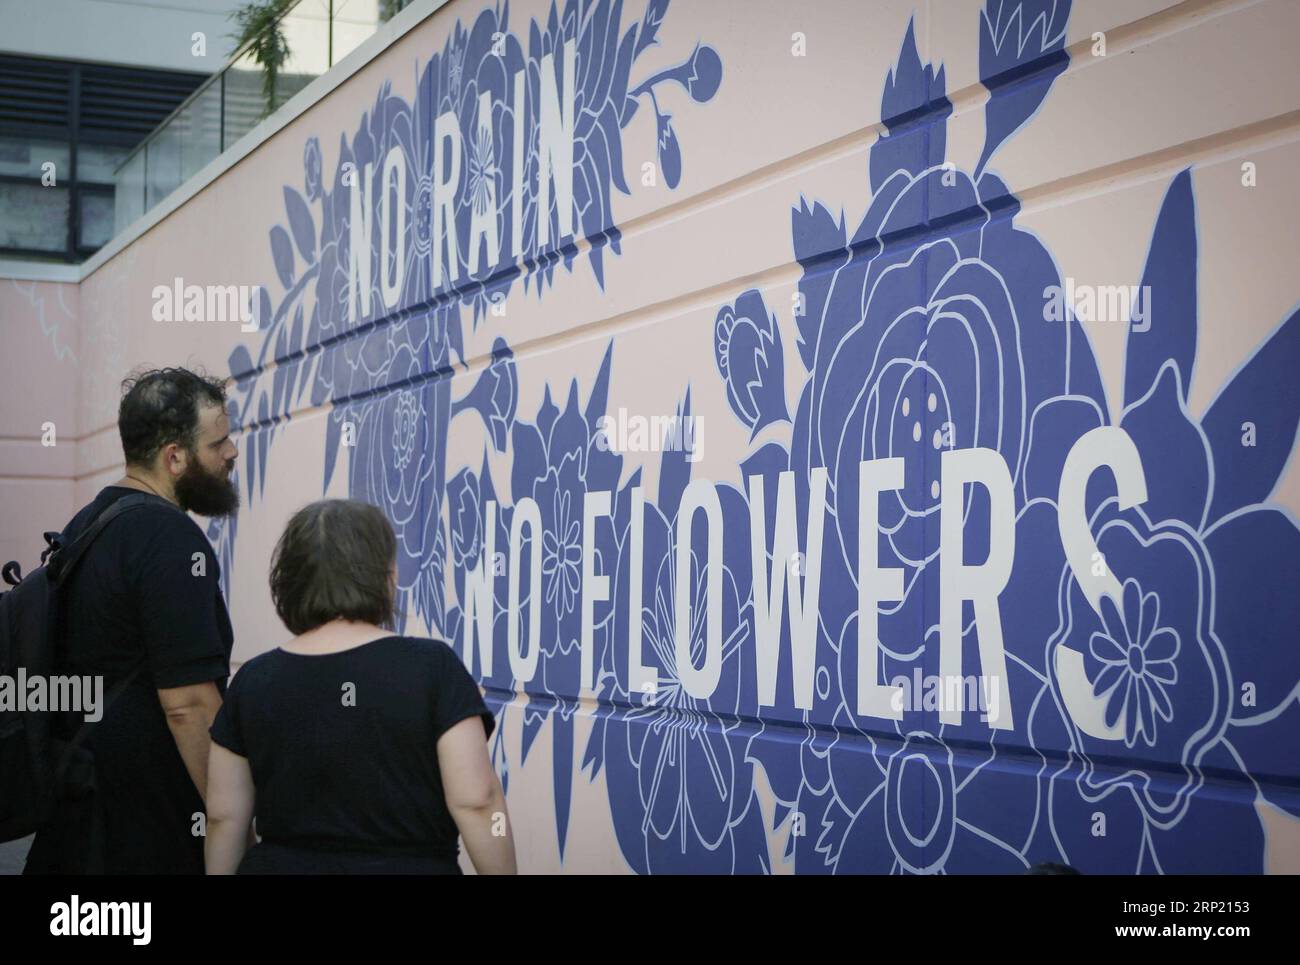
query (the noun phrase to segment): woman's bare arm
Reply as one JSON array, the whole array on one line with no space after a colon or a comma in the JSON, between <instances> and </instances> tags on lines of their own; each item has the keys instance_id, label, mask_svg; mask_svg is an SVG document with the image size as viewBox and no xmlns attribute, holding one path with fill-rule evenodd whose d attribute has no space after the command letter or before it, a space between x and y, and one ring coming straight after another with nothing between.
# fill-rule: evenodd
<instances>
[{"instance_id":1,"label":"woman's bare arm","mask_svg":"<svg viewBox=\"0 0 1300 965\"><path fill-rule=\"evenodd\" d=\"M475 869L480 874L514 874L517 870L512 826L509 821L503 789L491 765L482 720L475 716L461 721L447 730L437 742L438 761L448 808L460 832Z\"/></svg>"},{"instance_id":2,"label":"woman's bare arm","mask_svg":"<svg viewBox=\"0 0 1300 965\"><path fill-rule=\"evenodd\" d=\"M205 857L206 872L211 875L234 874L243 858L250 839L250 829L255 807L255 789L248 760L213 742L209 754L207 784Z\"/></svg>"}]
</instances>

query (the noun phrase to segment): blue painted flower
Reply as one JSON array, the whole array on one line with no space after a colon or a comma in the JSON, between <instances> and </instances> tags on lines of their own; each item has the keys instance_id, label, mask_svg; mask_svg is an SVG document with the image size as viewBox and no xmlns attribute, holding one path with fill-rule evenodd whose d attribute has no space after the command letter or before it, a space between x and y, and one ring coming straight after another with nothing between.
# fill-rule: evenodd
<instances>
[{"instance_id":1,"label":"blue painted flower","mask_svg":"<svg viewBox=\"0 0 1300 965\"><path fill-rule=\"evenodd\" d=\"M468 409L476 410L481 416L492 440L494 447L499 451L505 451L508 445L510 429L514 422L518 392L518 379L513 354L503 338L498 337L494 340L492 360L473 388L465 397L454 404L452 412L453 416Z\"/></svg>"},{"instance_id":2,"label":"blue painted flower","mask_svg":"<svg viewBox=\"0 0 1300 965\"><path fill-rule=\"evenodd\" d=\"M779 420L789 421L784 392L784 374L781 341L777 332L775 316L770 313L759 291L751 289L740 296L734 305L724 306L719 312L715 323L714 338L715 360L719 371L727 386L728 403L741 421L751 428L751 438L766 425Z\"/></svg>"},{"instance_id":3,"label":"blue painted flower","mask_svg":"<svg viewBox=\"0 0 1300 965\"><path fill-rule=\"evenodd\" d=\"M924 125L885 135L871 152L872 202L852 238L822 204L801 204L793 216L794 250L805 270L800 285L804 313L797 317L798 351L809 372L794 425L789 465L805 481L816 466L828 469L828 504L836 521L825 551L849 581L827 596L845 603L823 614L833 646L853 611L858 560L858 467L862 460L897 457L905 461L905 487L880 499L880 523L889 544L880 566L904 566L905 601L886 610L883 623L902 622L906 629L884 633L885 650L896 658L919 654L916 620L933 627L936 614L919 614L918 578L939 554L940 457L946 450L987 447L1001 454L1019 486L1032 420L1040 404L1065 392L1099 400L1103 393L1091 357L1071 364L1070 341L1085 341L1076 323L1044 322L1044 291L1060 279L1048 252L1034 236L1014 226L1015 201L997 178L985 173L978 181L943 160L948 101L944 94L944 72L921 65L910 26L897 65L885 89L881 117L927 117ZM985 509L977 492L966 497L973 524Z\"/></svg>"},{"instance_id":4,"label":"blue painted flower","mask_svg":"<svg viewBox=\"0 0 1300 965\"><path fill-rule=\"evenodd\" d=\"M399 473L406 469L414 455L421 415L416 393L409 390L402 390L397 395L397 406L393 418L392 450L394 457L394 468Z\"/></svg>"},{"instance_id":5,"label":"blue painted flower","mask_svg":"<svg viewBox=\"0 0 1300 965\"><path fill-rule=\"evenodd\" d=\"M1103 629L1093 632L1089 641L1089 654L1104 665L1093 684L1095 694L1106 699L1105 725L1113 728L1123 718L1126 744L1131 749L1140 737L1149 747L1156 743L1158 721L1171 722L1173 711L1169 691L1178 681L1176 660L1181 644L1177 631L1161 624L1159 598L1153 593L1144 593L1136 580L1130 579L1124 583L1122 609L1108 596L1102 598Z\"/></svg>"},{"instance_id":6,"label":"blue painted flower","mask_svg":"<svg viewBox=\"0 0 1300 965\"><path fill-rule=\"evenodd\" d=\"M1289 317L1226 385L1198 422L1187 410L1186 382L1196 355L1196 233L1190 174L1183 171L1170 186L1156 226L1143 283L1150 286L1151 327L1129 332L1125 369L1125 405L1118 425L1135 445L1145 482L1145 500L1121 511L1111 483L1089 489L1089 530L1097 548L1096 567L1079 572L1059 563L1054 607L1060 616L1043 654L1050 699L1036 704L1030 731L1046 765L1052 822L1041 834L1043 846L1084 870L1257 873L1263 869L1265 842L1258 801L1300 816L1294 781L1300 770L1300 753L1292 737L1300 721L1300 656L1278 642L1292 639L1300 608L1293 589L1300 577L1300 527L1267 501L1290 455L1300 414L1300 393L1287 373L1300 352L1300 312ZM1115 766L1117 748L1141 749L1141 756ZM1049 539L1056 528L1047 518L1029 538ZM1103 579L1114 579L1103 593L1094 586Z\"/></svg>"},{"instance_id":7,"label":"blue painted flower","mask_svg":"<svg viewBox=\"0 0 1300 965\"><path fill-rule=\"evenodd\" d=\"M792 219L794 251L804 269L796 315L798 355L809 373L793 425L788 461L797 478L799 526L803 526L812 470L826 468L828 513L823 555L817 680L811 712L778 701L777 713L804 722L799 741L755 739L751 752L763 765L786 818L806 821L805 834L790 836L788 851L801 871L925 871L1024 867L1038 820L1039 788L1031 773L996 763L1003 753L1020 753L1029 742L1027 707L1045 687L1041 670L1011 661L1007 684L1021 712L1012 730L991 733L986 720L944 725L919 699L907 705L900 723L857 716L858 469L861 461L895 457L904 460L904 488L880 496L879 566L903 568L903 600L880 606L881 665L873 673L885 681L938 672L938 595L916 590L936 578L942 452L980 446L1000 453L1013 475L1018 513L1038 518L1037 500L1054 493L1065 454L1103 408L1104 392L1085 337L1075 321L1046 322L1043 293L1060 279L1050 255L1036 238L1014 224L1019 203L990 172L971 175L944 161L948 113L943 71L921 63L910 26L895 69L886 80L880 113L889 131L873 145L869 166L873 194L865 216L853 234L820 203L801 202ZM1033 112L1027 100L998 98L989 108L986 153ZM988 499L977 487L966 495L967 555L977 560L987 553ZM769 446L752 457L753 468L774 484L783 462ZM1042 67L1044 48L1020 45L1015 56L1025 72ZM1018 110L1025 111L1006 133L997 126ZM1006 805L1006 785L1015 784L1016 807ZM1042 438L1031 464L1028 455L1032 438ZM968 750L954 758L949 749L955 740Z\"/></svg>"},{"instance_id":8,"label":"blue painted flower","mask_svg":"<svg viewBox=\"0 0 1300 965\"><path fill-rule=\"evenodd\" d=\"M561 14L553 4L544 28L532 23L528 44L528 122L534 124L540 99L541 59L549 54L558 60L566 42L574 42L576 53L573 190L576 213L575 232L591 241L589 256L596 278L603 286L603 256L605 245L620 253L620 234L614 223L611 204L612 188L630 194L623 172L622 130L631 120L641 96L649 98L659 116L656 90L665 83L679 83L698 104L713 98L721 79L721 60L712 48L699 44L683 64L658 72L633 89L629 89L631 66L655 41L668 4L662 0L649 0L642 22L621 30L622 4L608 0L567 0ZM548 218L548 244L541 259L526 257L524 264L539 271L538 283L549 282L558 254L569 266L578 248L570 242L560 243L558 212L553 192L547 212L530 205L524 219L525 253L539 250L538 218ZM674 142L675 153L668 159L660 143L660 165L670 189L679 182L681 163L680 147Z\"/></svg>"},{"instance_id":9,"label":"blue painted flower","mask_svg":"<svg viewBox=\"0 0 1300 965\"><path fill-rule=\"evenodd\" d=\"M511 493L516 503L526 496L537 502L542 526L542 579L540 665L538 676L524 689L537 697L524 713L523 755L525 759L543 724L549 720L554 732L553 759L556 818L561 854L567 837L574 748L573 717L579 705L581 616L579 604L581 581L584 500L587 493L617 490L623 458L598 444L598 421L605 413L612 354L607 351L585 406L579 405L577 380L571 383L563 412L552 403L548 388L534 424L516 420L513 427L514 460L511 471ZM609 572L614 565L604 536L595 541L604 562L597 565L597 572ZM608 623L610 606L606 603L596 606L597 623Z\"/></svg>"},{"instance_id":10,"label":"blue painted flower","mask_svg":"<svg viewBox=\"0 0 1300 965\"><path fill-rule=\"evenodd\" d=\"M322 159L320 143L318 137L309 137L304 146L304 153L303 158L305 177L304 183L307 200L312 201L318 200L322 191Z\"/></svg>"},{"instance_id":11,"label":"blue painted flower","mask_svg":"<svg viewBox=\"0 0 1300 965\"><path fill-rule=\"evenodd\" d=\"M545 601L563 616L572 615L577 604L581 582L581 508L575 498L580 492L578 481L578 455L570 454L563 457L562 466L550 471L537 489L549 502L549 516L555 527L544 532L542 564Z\"/></svg>"},{"instance_id":12,"label":"blue painted flower","mask_svg":"<svg viewBox=\"0 0 1300 965\"><path fill-rule=\"evenodd\" d=\"M457 640L465 618L460 606L443 598L448 554L461 600L466 576L485 543L480 519L487 502L496 500L488 470L455 476L450 495L446 489L447 440L452 419L472 409L480 414L494 449L506 452L514 430L519 386L515 360L504 338L494 340L491 360L468 394L452 402L449 376L454 359L465 361L460 304L471 305L476 323L520 275L511 252L524 251L524 278L541 294L561 256L569 269L584 237L596 282L603 285L603 249L620 250L610 202L612 187L630 193L623 175L622 134L643 97L653 102L661 84L680 84L696 103L712 99L721 80L721 62L713 48L698 44L688 59L630 88L630 67L656 41L668 2L648 0L642 20L624 28L618 0L568 0L517 36L509 30L508 7L482 10L468 29L456 22L445 45L419 71L413 104L383 85L353 134L340 136L335 175L324 183L318 138L304 143L305 199L294 187L284 189L288 225L270 229L271 261L285 293L274 306L265 288L259 305L265 336L256 359L242 345L230 357L248 449L246 480L251 495L264 480L269 443L308 387L312 406L329 405L323 487L328 490L336 465L346 465L349 496L377 503L389 513L398 536L399 620L410 604L438 633ZM576 381L563 414L546 398L536 422L515 435L512 495L537 499L543 518L543 541L550 548L543 659L525 721L524 754L553 707L557 831L562 855L567 831L578 672L574 521L580 525L585 492L616 489L622 458L592 445L595 419L604 413L610 362L608 353L584 411L578 409ZM542 56L551 55L562 95L565 42L576 47L574 96L574 232L560 248L555 191L547 211L550 243L539 251L538 138ZM433 123L447 111L456 115L462 148L452 252L435 251L432 215ZM405 176L390 214L399 224L402 283L393 309L384 303L384 284L395 277L392 262L381 264L383 199L393 185L378 183L385 160L395 148L401 154ZM512 198L515 110L524 110L523 195ZM369 250L354 258L352 214L358 193L368 202ZM611 606L598 607L599 667L606 667ZM500 259L474 231L476 216L496 228ZM512 506L498 506L498 546L507 546ZM351 268L369 261L368 290L352 287ZM602 532L596 544L611 562L618 556L612 533ZM515 104L512 78L524 72L525 101ZM507 779L500 729L492 754ZM441 285L433 283L434 258L447 259ZM512 206L521 212L523 238L513 238ZM442 528L445 497L450 498L451 540ZM225 551L233 554L233 526L223 532ZM680 178L680 146L667 181ZM499 670L488 683L508 687Z\"/></svg>"},{"instance_id":13,"label":"blue painted flower","mask_svg":"<svg viewBox=\"0 0 1300 965\"><path fill-rule=\"evenodd\" d=\"M626 606L616 607L610 665L601 685L602 712L593 731L588 758L607 767L606 783L623 791L610 799L615 830L626 858L637 872L754 873L765 869L766 837L753 788L753 769L746 756L751 734L745 723L757 713L748 565L731 565L748 545L747 510L742 493L730 487L718 486L724 544L719 578L722 634L717 657L717 685L706 700L692 695L683 683L682 660L686 655L695 668L708 665L708 586L712 576L703 533L696 531L689 555L689 573L677 571L679 508L691 469L681 452L663 453L658 501L644 503L644 544L641 548L641 660L657 684L629 694L628 634L630 614ZM631 517L624 492L616 528L621 535L614 598L626 602L634 549L626 533ZM690 615L683 640L678 622L679 580L687 578ZM690 416L689 395L679 415Z\"/></svg>"},{"instance_id":14,"label":"blue painted flower","mask_svg":"<svg viewBox=\"0 0 1300 965\"><path fill-rule=\"evenodd\" d=\"M424 569L438 530L437 516L430 520L427 506L434 493L442 493L446 426L450 420L448 380L435 380L335 408L326 438L348 431L354 441L348 459L349 495L383 507L393 526L398 540L398 580L400 589L407 592L428 575ZM382 376L395 381L418 374L421 362L410 344L388 344L393 357Z\"/></svg>"},{"instance_id":15,"label":"blue painted flower","mask_svg":"<svg viewBox=\"0 0 1300 965\"><path fill-rule=\"evenodd\" d=\"M856 716L857 647L845 645L857 601L859 464L867 459L902 458L905 484L880 498L880 566L903 568L904 600L882 605L880 621L886 679L909 673L938 633L937 595L916 591L938 566L941 453L980 446L999 452L1011 472L1019 503L1037 495L1022 479L1030 435L1041 407L1065 394L1099 405L1104 393L1090 353L1070 353L1070 344L1087 342L1076 321L1045 321L1043 292L1060 280L1052 258L1037 238L1014 224L1018 204L1001 181L987 172L978 179L944 161L946 118L951 109L944 92L944 71L921 64L910 25L882 99L882 118L908 121L873 145L869 167L874 195L861 223L850 238L843 223L820 204L802 203L793 216L794 250L805 271L799 286L803 311L796 317L799 355L808 371L791 437L790 464L805 491L813 469L825 467L828 477L827 504L835 525L827 527L821 614L826 644L838 657L837 686L818 718L830 722L838 707L863 728L876 723ZM987 496L977 487L966 495L966 528L973 544L988 539ZM1063 432L1055 441L1061 460L1078 432ZM988 546L968 546L975 559Z\"/></svg>"},{"instance_id":16,"label":"blue painted flower","mask_svg":"<svg viewBox=\"0 0 1300 965\"><path fill-rule=\"evenodd\" d=\"M451 522L451 533L452 563L458 571L475 568L482 546L483 513L479 477L474 471L467 467L460 470L448 483L447 498Z\"/></svg>"}]
</instances>

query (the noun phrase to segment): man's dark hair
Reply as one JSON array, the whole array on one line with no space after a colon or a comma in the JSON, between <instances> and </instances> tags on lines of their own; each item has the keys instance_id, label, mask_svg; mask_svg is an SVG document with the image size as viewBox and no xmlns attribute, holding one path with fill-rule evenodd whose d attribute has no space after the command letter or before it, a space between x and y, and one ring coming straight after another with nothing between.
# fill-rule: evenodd
<instances>
[{"instance_id":1,"label":"man's dark hair","mask_svg":"<svg viewBox=\"0 0 1300 965\"><path fill-rule=\"evenodd\" d=\"M337 618L386 626L392 625L395 605L391 571L395 561L396 543L392 526L377 506L357 500L331 499L314 502L294 514L274 549L269 585L277 614L292 634L299 635Z\"/></svg>"},{"instance_id":2,"label":"man's dark hair","mask_svg":"<svg viewBox=\"0 0 1300 965\"><path fill-rule=\"evenodd\" d=\"M224 381L178 367L149 370L132 375L123 382L118 422L125 460L128 465L148 466L163 447L178 442L191 452L195 449L200 405L226 405Z\"/></svg>"}]
</instances>

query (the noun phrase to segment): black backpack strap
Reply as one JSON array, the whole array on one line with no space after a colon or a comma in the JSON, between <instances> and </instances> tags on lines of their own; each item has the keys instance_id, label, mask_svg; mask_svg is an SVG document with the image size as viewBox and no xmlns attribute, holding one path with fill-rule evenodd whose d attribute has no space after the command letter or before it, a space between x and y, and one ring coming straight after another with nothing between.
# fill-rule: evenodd
<instances>
[{"instance_id":1,"label":"black backpack strap","mask_svg":"<svg viewBox=\"0 0 1300 965\"><path fill-rule=\"evenodd\" d=\"M61 543L51 557L47 567L47 571L50 581L56 585L64 582L96 539L111 522L125 513L146 505L151 498L146 493L135 493L117 500L101 513L85 531L69 544L65 546Z\"/></svg>"}]
</instances>

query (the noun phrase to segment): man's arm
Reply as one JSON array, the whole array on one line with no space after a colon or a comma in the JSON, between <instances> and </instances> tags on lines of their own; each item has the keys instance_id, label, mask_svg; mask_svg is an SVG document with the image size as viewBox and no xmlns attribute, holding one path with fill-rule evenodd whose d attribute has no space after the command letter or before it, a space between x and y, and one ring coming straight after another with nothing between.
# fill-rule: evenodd
<instances>
[{"instance_id":1,"label":"man's arm","mask_svg":"<svg viewBox=\"0 0 1300 965\"><path fill-rule=\"evenodd\" d=\"M157 691L168 725L187 770L201 797L206 801L208 764L210 745L209 729L223 701L214 681L173 688L161 689Z\"/></svg>"}]
</instances>

